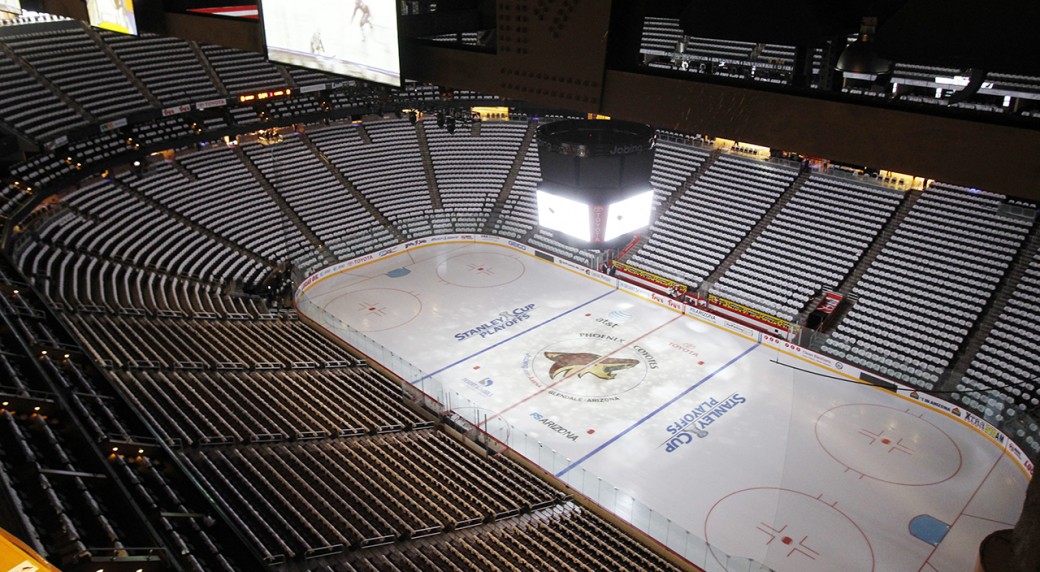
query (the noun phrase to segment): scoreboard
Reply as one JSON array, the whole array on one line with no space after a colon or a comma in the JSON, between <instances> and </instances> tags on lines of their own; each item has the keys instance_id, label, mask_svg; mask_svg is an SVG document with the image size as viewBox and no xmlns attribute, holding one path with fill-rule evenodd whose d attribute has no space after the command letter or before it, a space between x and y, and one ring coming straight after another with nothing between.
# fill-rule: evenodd
<instances>
[{"instance_id":1,"label":"scoreboard","mask_svg":"<svg viewBox=\"0 0 1040 572\"><path fill-rule=\"evenodd\" d=\"M401 86L397 0L263 0L260 4L260 17L268 60L275 62L298 66L395 86Z\"/></svg>"}]
</instances>

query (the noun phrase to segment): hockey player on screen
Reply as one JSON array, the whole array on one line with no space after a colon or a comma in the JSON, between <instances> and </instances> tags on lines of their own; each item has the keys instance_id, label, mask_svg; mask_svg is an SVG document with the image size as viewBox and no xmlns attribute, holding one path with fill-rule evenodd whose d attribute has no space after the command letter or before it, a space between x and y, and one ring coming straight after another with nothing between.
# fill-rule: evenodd
<instances>
[{"instance_id":1,"label":"hockey player on screen","mask_svg":"<svg viewBox=\"0 0 1040 572\"><path fill-rule=\"evenodd\" d=\"M318 54L323 54L325 51L324 44L322 39L321 30L316 30L311 38L310 45L310 49L311 53Z\"/></svg>"},{"instance_id":2,"label":"hockey player on screen","mask_svg":"<svg viewBox=\"0 0 1040 572\"><path fill-rule=\"evenodd\" d=\"M370 9L364 0L355 0L355 8L352 14L351 21L352 24L360 11L361 15L359 22L359 27L363 35L363 39L366 35L365 28L368 27L368 31L373 30L373 25L371 21L371 16Z\"/></svg>"}]
</instances>

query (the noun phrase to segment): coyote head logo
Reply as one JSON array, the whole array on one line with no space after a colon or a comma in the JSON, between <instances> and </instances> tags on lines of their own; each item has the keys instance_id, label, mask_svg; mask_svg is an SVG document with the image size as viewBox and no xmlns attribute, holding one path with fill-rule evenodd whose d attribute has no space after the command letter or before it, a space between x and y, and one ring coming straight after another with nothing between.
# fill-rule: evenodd
<instances>
[{"instance_id":1,"label":"coyote head logo","mask_svg":"<svg viewBox=\"0 0 1040 572\"><path fill-rule=\"evenodd\" d=\"M631 368L638 364L640 360L632 359L606 358L590 353L545 352L544 356L554 362L549 371L550 378L555 379L559 376L566 376L577 372L579 379L588 373L605 380L615 379L615 372Z\"/></svg>"}]
</instances>

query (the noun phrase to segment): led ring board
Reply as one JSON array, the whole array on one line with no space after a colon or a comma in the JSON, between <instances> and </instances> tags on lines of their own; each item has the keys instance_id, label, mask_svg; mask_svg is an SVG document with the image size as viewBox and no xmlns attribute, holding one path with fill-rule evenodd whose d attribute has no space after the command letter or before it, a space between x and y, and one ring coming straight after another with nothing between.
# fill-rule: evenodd
<instances>
[{"instance_id":1,"label":"led ring board","mask_svg":"<svg viewBox=\"0 0 1040 572\"><path fill-rule=\"evenodd\" d=\"M138 31L135 16L133 0L87 0L87 9L89 22L92 26L120 33L137 35Z\"/></svg>"},{"instance_id":2,"label":"led ring board","mask_svg":"<svg viewBox=\"0 0 1040 572\"><path fill-rule=\"evenodd\" d=\"M268 59L274 62L302 67L397 86L401 86L397 0L264 0L258 5Z\"/></svg>"}]
</instances>

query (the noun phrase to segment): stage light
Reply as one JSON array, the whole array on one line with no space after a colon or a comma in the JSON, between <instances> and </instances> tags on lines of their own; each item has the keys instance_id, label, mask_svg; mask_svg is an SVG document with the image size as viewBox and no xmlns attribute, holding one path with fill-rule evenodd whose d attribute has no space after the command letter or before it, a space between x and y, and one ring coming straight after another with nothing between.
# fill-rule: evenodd
<instances>
[{"instance_id":1,"label":"stage light","mask_svg":"<svg viewBox=\"0 0 1040 572\"><path fill-rule=\"evenodd\" d=\"M877 55L874 42L874 35L877 22L877 17L863 17L858 38L847 46L840 56L835 65L836 69L843 72L872 75L879 75L892 73L894 63Z\"/></svg>"}]
</instances>

